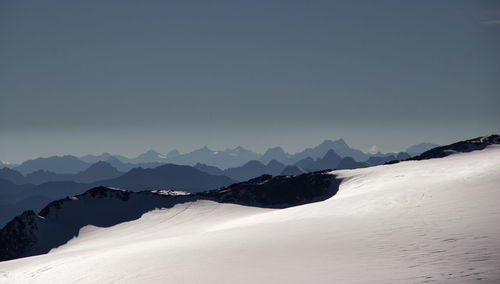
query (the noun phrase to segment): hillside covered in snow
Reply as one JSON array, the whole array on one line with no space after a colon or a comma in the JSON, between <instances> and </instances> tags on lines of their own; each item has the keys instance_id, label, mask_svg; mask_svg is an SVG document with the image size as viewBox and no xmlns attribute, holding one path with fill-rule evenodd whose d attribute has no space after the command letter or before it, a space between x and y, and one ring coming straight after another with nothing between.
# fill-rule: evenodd
<instances>
[{"instance_id":1,"label":"hillside covered in snow","mask_svg":"<svg viewBox=\"0 0 500 284\"><path fill-rule=\"evenodd\" d=\"M292 177L263 177L247 182L199 194L184 194L177 192L131 192L105 188L96 188L82 195L52 203L39 213L26 212L11 223L14 228L2 231L2 241L26 236L27 255L51 251L46 254L0 262L0 283L314 283L474 283L500 283L500 209L500 145L490 145L463 154L456 150L445 157L440 156L360 169L313 173ZM2 254L20 250L14 246L4 246Z\"/></svg>"}]
</instances>

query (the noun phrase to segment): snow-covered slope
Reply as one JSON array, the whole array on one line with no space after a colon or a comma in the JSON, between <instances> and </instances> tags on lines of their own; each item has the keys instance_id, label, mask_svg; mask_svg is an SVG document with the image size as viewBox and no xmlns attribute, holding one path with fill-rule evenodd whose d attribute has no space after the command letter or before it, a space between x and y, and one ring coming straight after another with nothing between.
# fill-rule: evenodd
<instances>
[{"instance_id":1,"label":"snow-covered slope","mask_svg":"<svg viewBox=\"0 0 500 284\"><path fill-rule=\"evenodd\" d=\"M168 209L150 211L138 219L106 228L87 226L80 230L78 237L44 255L25 258L0 263L0 283L343 283L500 283L500 174L500 146L492 145L481 151L454 154L444 158L405 162L368 168L331 172L344 179L336 195L324 201L283 209L268 209L202 200L180 204Z\"/></svg>"}]
</instances>

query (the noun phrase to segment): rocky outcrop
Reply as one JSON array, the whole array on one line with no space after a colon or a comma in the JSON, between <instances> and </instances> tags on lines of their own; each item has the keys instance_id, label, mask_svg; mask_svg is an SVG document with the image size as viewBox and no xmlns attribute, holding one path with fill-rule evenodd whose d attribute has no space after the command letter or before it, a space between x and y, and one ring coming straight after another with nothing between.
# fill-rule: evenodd
<instances>
[{"instance_id":1,"label":"rocky outcrop","mask_svg":"<svg viewBox=\"0 0 500 284\"><path fill-rule=\"evenodd\" d=\"M37 237L38 227L37 219L39 218L34 211L31 210L23 212L20 216L16 217L5 226L0 232L0 261L22 257L35 245L38 239Z\"/></svg>"},{"instance_id":2,"label":"rocky outcrop","mask_svg":"<svg viewBox=\"0 0 500 284\"><path fill-rule=\"evenodd\" d=\"M461 152L469 152L477 150L481 150L485 148L490 145L496 144L500 144L500 135L492 135L490 136L478 137L473 139L462 141L448 145L434 148L423 153L417 156L411 158L406 160L424 160L428 159L445 157L454 153Z\"/></svg>"}]
</instances>

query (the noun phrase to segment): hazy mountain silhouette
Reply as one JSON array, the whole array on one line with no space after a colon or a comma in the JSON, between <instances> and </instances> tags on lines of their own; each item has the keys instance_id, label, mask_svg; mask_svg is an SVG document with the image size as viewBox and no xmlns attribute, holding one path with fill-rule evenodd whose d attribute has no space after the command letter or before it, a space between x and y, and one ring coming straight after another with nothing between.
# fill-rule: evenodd
<instances>
[{"instance_id":1,"label":"hazy mountain silhouette","mask_svg":"<svg viewBox=\"0 0 500 284\"><path fill-rule=\"evenodd\" d=\"M100 155L87 155L83 156L79 159L70 155L59 157L40 158L28 161L16 166L9 164L4 166L11 168L15 168L23 174L27 174L39 170L43 170L59 174L63 174L76 173L99 161L105 161L109 163L120 171L125 172L136 167L153 168L163 164L170 163L182 165L195 165L199 163L224 169L239 167L252 160L258 160L265 165L274 160L286 165L291 165L296 163L309 157L315 160L323 157L329 150L333 150L341 157L352 157L357 161L365 161L371 156L381 156L398 155L395 153L386 153L366 154L359 150L350 147L343 139L333 141L331 140L325 140L320 144L312 148L308 148L303 151L292 154L287 153L280 147L269 148L263 155L244 148L240 146L233 149L228 149L221 151L215 151L205 147L183 154L176 150L171 150L168 154L164 155L153 150L143 153L134 158L130 158L120 155L115 155L105 152ZM407 149L410 155L415 155L437 145L428 143L421 143L412 146Z\"/></svg>"},{"instance_id":2,"label":"hazy mountain silhouette","mask_svg":"<svg viewBox=\"0 0 500 284\"><path fill-rule=\"evenodd\" d=\"M340 139L335 141L326 140L314 148L308 148L293 155L285 152L281 147L270 148L262 155L240 146L233 149L228 149L221 151L212 150L205 146L205 147L183 154L176 150L170 151L167 155L163 155L153 150L144 153L135 158L129 158L119 155L112 155L105 153L98 156L88 155L82 157L82 160L89 161L95 161L102 160L108 162L121 171L126 171L139 166L146 168L158 166L158 163L171 163L181 165L189 165L204 164L208 166L214 166L220 169L225 169L239 167L252 160L257 160L267 165L270 161L275 160L283 164L293 164L308 157L315 159L321 158L330 150L335 150L341 157L352 156L361 160L366 160L368 155L359 150L353 149L346 144L344 140Z\"/></svg>"},{"instance_id":3,"label":"hazy mountain silhouette","mask_svg":"<svg viewBox=\"0 0 500 284\"><path fill-rule=\"evenodd\" d=\"M285 165L275 160L270 161L267 166L259 161L254 160L248 162L240 167L231 168L224 170L223 174L231 178L239 181L243 181L260 176L264 174L277 175L285 168Z\"/></svg>"},{"instance_id":4,"label":"hazy mountain silhouette","mask_svg":"<svg viewBox=\"0 0 500 284\"><path fill-rule=\"evenodd\" d=\"M176 149L174 149L170 151L167 154L167 158L172 158L180 155L180 152Z\"/></svg>"},{"instance_id":5,"label":"hazy mountain silhouette","mask_svg":"<svg viewBox=\"0 0 500 284\"><path fill-rule=\"evenodd\" d=\"M170 164L166 164L152 169L135 168L117 178L97 182L93 185L99 185L138 190L145 189L171 189L182 190L192 192L216 188L234 183L235 181L225 176L217 176L208 174L190 166L186 166Z\"/></svg>"},{"instance_id":6,"label":"hazy mountain silhouette","mask_svg":"<svg viewBox=\"0 0 500 284\"><path fill-rule=\"evenodd\" d=\"M54 156L46 158L38 158L33 160L29 160L24 162L20 165L14 168L12 168L24 174L32 173L38 170L43 170L50 171L56 173L68 174L75 173L79 172L84 170L91 165L81 160L76 157L69 155L64 156Z\"/></svg>"},{"instance_id":7,"label":"hazy mountain silhouette","mask_svg":"<svg viewBox=\"0 0 500 284\"><path fill-rule=\"evenodd\" d=\"M51 198L61 198L66 196L70 196L81 193L89 188L89 185L70 181L54 181L52 182L47 182L24 190L24 194L26 197L33 196L45 196Z\"/></svg>"},{"instance_id":8,"label":"hazy mountain silhouette","mask_svg":"<svg viewBox=\"0 0 500 284\"><path fill-rule=\"evenodd\" d=\"M89 154L78 158L81 160L88 163L93 163L91 164L101 161L106 161L109 157L113 156L107 152L105 152L100 155L95 155Z\"/></svg>"},{"instance_id":9,"label":"hazy mountain silhouette","mask_svg":"<svg viewBox=\"0 0 500 284\"><path fill-rule=\"evenodd\" d=\"M154 168L160 166L165 164L163 163L158 162L144 163L140 163L136 164L132 163L125 163L123 162L115 156L111 156L105 161L121 172L127 172L134 168L140 167L145 168Z\"/></svg>"},{"instance_id":10,"label":"hazy mountain silhouette","mask_svg":"<svg viewBox=\"0 0 500 284\"><path fill-rule=\"evenodd\" d=\"M24 176L18 171L6 168L0 169L0 177L11 181L16 184L32 184L36 185L52 181L73 181L81 183L89 183L101 180L114 178L119 176L124 173L119 171L108 163L104 162L98 162L91 165L86 169L75 174L58 174L44 170L38 170Z\"/></svg>"},{"instance_id":11,"label":"hazy mountain silhouette","mask_svg":"<svg viewBox=\"0 0 500 284\"><path fill-rule=\"evenodd\" d=\"M18 166L18 164L16 164L5 162L1 160L0 161L0 168L6 167L8 168L12 168Z\"/></svg>"},{"instance_id":12,"label":"hazy mountain silhouette","mask_svg":"<svg viewBox=\"0 0 500 284\"><path fill-rule=\"evenodd\" d=\"M297 168L288 168L288 174L294 171L297 172L305 171L309 172L318 170L329 169L335 169L339 163L343 158L334 151L335 150L329 149L325 154L325 155L317 159L313 159L312 157L307 157L297 162L293 165Z\"/></svg>"},{"instance_id":13,"label":"hazy mountain silhouette","mask_svg":"<svg viewBox=\"0 0 500 284\"><path fill-rule=\"evenodd\" d=\"M39 210L50 201L81 193L88 189L90 185L71 182L61 181L49 182L38 185L25 184L23 185L17 185L7 180L0 179L0 227L1 227L15 216L26 210Z\"/></svg>"},{"instance_id":14,"label":"hazy mountain silhouette","mask_svg":"<svg viewBox=\"0 0 500 284\"><path fill-rule=\"evenodd\" d=\"M362 168L371 166L373 166L366 162L359 162L355 160L351 157L344 157L340 162L337 167L337 169L349 169Z\"/></svg>"},{"instance_id":15,"label":"hazy mountain silhouette","mask_svg":"<svg viewBox=\"0 0 500 284\"><path fill-rule=\"evenodd\" d=\"M280 147L273 147L275 148L271 148L267 149L263 156L260 159L261 162L265 164L269 163L270 161L275 160L281 162L286 162L290 159L291 155L287 153Z\"/></svg>"},{"instance_id":16,"label":"hazy mountain silhouette","mask_svg":"<svg viewBox=\"0 0 500 284\"><path fill-rule=\"evenodd\" d=\"M267 164L266 168L267 167L268 174L275 175L277 175L282 172L286 165L276 160L272 160Z\"/></svg>"},{"instance_id":17,"label":"hazy mountain silhouette","mask_svg":"<svg viewBox=\"0 0 500 284\"><path fill-rule=\"evenodd\" d=\"M390 155L386 156L371 156L366 162L371 165L378 165L386 163L390 161L397 160L397 158L393 155Z\"/></svg>"},{"instance_id":18,"label":"hazy mountain silhouette","mask_svg":"<svg viewBox=\"0 0 500 284\"><path fill-rule=\"evenodd\" d=\"M278 175L285 167L285 165L275 160L271 161L266 165L261 162L256 160L252 160L239 167L235 167L222 170L216 167L198 163L194 167L204 172L215 175L223 175L235 180L239 181L243 181L260 176L264 174Z\"/></svg>"},{"instance_id":19,"label":"hazy mountain silhouette","mask_svg":"<svg viewBox=\"0 0 500 284\"><path fill-rule=\"evenodd\" d=\"M0 201L0 229L4 226L11 220L16 216L20 215L22 213L27 210L31 210L38 211L42 209L46 205L55 199L42 196L30 196L19 201L15 202Z\"/></svg>"},{"instance_id":20,"label":"hazy mountain silhouette","mask_svg":"<svg viewBox=\"0 0 500 284\"><path fill-rule=\"evenodd\" d=\"M49 173L50 177L65 178L73 178L81 182L65 180L45 182L38 185L20 183L23 185L17 185L6 179L0 179L0 228L7 221L21 212L28 209L37 210L43 205L50 201L68 196L72 196L83 192L94 186L103 184L130 189L139 189L143 188L154 189L176 189L190 191L197 191L216 188L237 182L227 177L210 175L189 166L166 165L155 169L146 169L140 168L134 169L123 175L106 162L97 162L86 170L74 175L65 175ZM91 184L82 182L91 180L108 175L122 175L118 177L108 178L103 181L98 181ZM13 171L15 176L18 172L12 170L7 171L2 169L0 173L6 172L11 176ZM43 174L41 170L38 174Z\"/></svg>"},{"instance_id":21,"label":"hazy mountain silhouette","mask_svg":"<svg viewBox=\"0 0 500 284\"><path fill-rule=\"evenodd\" d=\"M401 152L396 155L396 160L403 160L408 159L412 156L408 153L404 152Z\"/></svg>"},{"instance_id":22,"label":"hazy mountain silhouette","mask_svg":"<svg viewBox=\"0 0 500 284\"><path fill-rule=\"evenodd\" d=\"M336 169L343 158L333 150L328 150L324 156L317 159L316 160L310 157L305 158L288 167L282 163L275 160L270 161L267 166L259 161L250 161L242 166L221 170L218 168L201 164L194 165L197 168L210 174L222 174L235 180L244 181L264 174L279 175L293 175L327 169ZM343 166L346 167L365 167L373 164L363 163L351 163L350 160L345 160ZM381 159L377 164L385 163L386 159ZM388 160L393 160L395 159L392 155Z\"/></svg>"},{"instance_id":23,"label":"hazy mountain silhouette","mask_svg":"<svg viewBox=\"0 0 500 284\"><path fill-rule=\"evenodd\" d=\"M205 172L212 175L224 175L224 171L218 168L218 167L206 165L207 164L198 163L193 167L203 172Z\"/></svg>"},{"instance_id":24,"label":"hazy mountain silhouette","mask_svg":"<svg viewBox=\"0 0 500 284\"><path fill-rule=\"evenodd\" d=\"M19 193L18 191L20 190L19 187L12 182L8 180L0 178L0 200L3 201L10 200Z\"/></svg>"},{"instance_id":25,"label":"hazy mountain silhouette","mask_svg":"<svg viewBox=\"0 0 500 284\"><path fill-rule=\"evenodd\" d=\"M37 170L37 171L27 174L23 183L21 184L35 184L35 185L47 182L54 181L71 181L73 176L77 175L75 174L57 174L53 172L45 170Z\"/></svg>"},{"instance_id":26,"label":"hazy mountain silhouette","mask_svg":"<svg viewBox=\"0 0 500 284\"><path fill-rule=\"evenodd\" d=\"M294 166L301 167L299 168L306 169L307 171L311 171L314 167L315 169L315 161L313 158L309 157L307 157L295 163Z\"/></svg>"},{"instance_id":27,"label":"hazy mountain silhouette","mask_svg":"<svg viewBox=\"0 0 500 284\"><path fill-rule=\"evenodd\" d=\"M166 155L163 155L159 153L154 150L151 149L146 152L139 155L134 159L134 162L139 163L158 162L165 162L167 157Z\"/></svg>"},{"instance_id":28,"label":"hazy mountain silhouette","mask_svg":"<svg viewBox=\"0 0 500 284\"><path fill-rule=\"evenodd\" d=\"M73 181L83 183L90 183L101 180L115 178L125 173L119 171L107 162L100 161L94 164L93 164L88 168L86 170L74 175Z\"/></svg>"},{"instance_id":29,"label":"hazy mountain silhouette","mask_svg":"<svg viewBox=\"0 0 500 284\"><path fill-rule=\"evenodd\" d=\"M22 184L27 183L26 181L26 177L23 175L18 171L5 167L4 167L0 169L0 179L4 179L9 181L15 184ZM1 186L0 188L1 190Z\"/></svg>"},{"instance_id":30,"label":"hazy mountain silhouette","mask_svg":"<svg viewBox=\"0 0 500 284\"><path fill-rule=\"evenodd\" d=\"M246 149L240 146L233 149L228 149L221 151L214 151L205 146L204 147L185 154L180 154L171 158L168 158L168 162L181 165L194 165L198 163L214 166L223 169L240 166L249 161L260 159L261 155L252 151Z\"/></svg>"},{"instance_id":31,"label":"hazy mountain silhouette","mask_svg":"<svg viewBox=\"0 0 500 284\"><path fill-rule=\"evenodd\" d=\"M334 150L329 150L325 155L324 157L319 159L315 162L314 169L322 170L323 169L332 169L336 168L342 159Z\"/></svg>"},{"instance_id":32,"label":"hazy mountain silhouette","mask_svg":"<svg viewBox=\"0 0 500 284\"><path fill-rule=\"evenodd\" d=\"M162 163L166 163L167 159L167 156L159 153L154 150L151 149L146 152L139 155L135 158L131 159L129 159L128 163L136 163L134 164L143 163L152 163L157 162Z\"/></svg>"},{"instance_id":33,"label":"hazy mountain silhouette","mask_svg":"<svg viewBox=\"0 0 500 284\"><path fill-rule=\"evenodd\" d=\"M260 162L256 160L252 160L239 167L231 168L224 170L224 174L234 180L241 181L250 179L261 175L266 173L267 169L265 165Z\"/></svg>"},{"instance_id":34,"label":"hazy mountain silhouette","mask_svg":"<svg viewBox=\"0 0 500 284\"><path fill-rule=\"evenodd\" d=\"M138 155L137 157L133 158L126 157L122 155L112 155L106 152L100 155L95 156L90 154L80 157L81 160L90 163L95 163L99 161L106 161L110 158L114 158L118 159L122 163L128 164L155 163L163 163L161 164L167 163L167 155L160 154L156 151L151 149L144 153Z\"/></svg>"},{"instance_id":35,"label":"hazy mountain silhouette","mask_svg":"<svg viewBox=\"0 0 500 284\"><path fill-rule=\"evenodd\" d=\"M308 157L315 159L323 157L329 150L333 150L342 157L352 157L358 161L366 161L369 156L361 151L356 149L350 148L343 139L333 141L331 140L326 140L317 146L313 148L308 148L301 152L294 154L291 159L294 163Z\"/></svg>"}]
</instances>

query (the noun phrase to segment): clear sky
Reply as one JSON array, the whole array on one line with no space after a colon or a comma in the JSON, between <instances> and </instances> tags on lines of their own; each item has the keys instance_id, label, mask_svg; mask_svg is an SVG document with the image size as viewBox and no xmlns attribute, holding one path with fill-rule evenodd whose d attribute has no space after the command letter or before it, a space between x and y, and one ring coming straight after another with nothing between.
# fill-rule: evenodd
<instances>
[{"instance_id":1,"label":"clear sky","mask_svg":"<svg viewBox=\"0 0 500 284\"><path fill-rule=\"evenodd\" d=\"M110 152L132 156L151 148L164 152L177 148L183 153L205 145L216 150L240 145L262 152L268 147L280 145L291 153L325 140L343 138L352 146L366 151L375 144L381 151L400 151L413 144L426 141L443 144L500 131L500 1L156 1L0 1L0 160L16 162L40 156Z\"/></svg>"}]
</instances>

